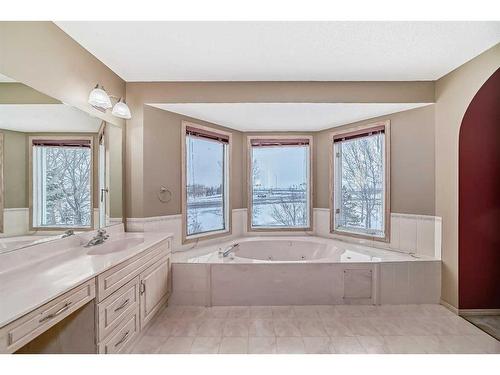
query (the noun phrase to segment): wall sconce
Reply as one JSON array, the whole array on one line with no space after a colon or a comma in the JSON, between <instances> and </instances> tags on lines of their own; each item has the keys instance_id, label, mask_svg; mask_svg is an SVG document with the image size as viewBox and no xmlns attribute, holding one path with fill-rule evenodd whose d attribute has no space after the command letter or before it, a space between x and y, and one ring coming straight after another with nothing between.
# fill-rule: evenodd
<instances>
[{"instance_id":1,"label":"wall sconce","mask_svg":"<svg viewBox=\"0 0 500 375\"><path fill-rule=\"evenodd\" d=\"M108 109L112 108L112 115L120 118L127 119L131 119L131 114L130 110L128 106L123 99L112 95L108 95L104 88L97 83L95 87L89 94L88 103L98 110L105 113ZM114 106L112 104L111 99L117 100Z\"/></svg>"}]
</instances>

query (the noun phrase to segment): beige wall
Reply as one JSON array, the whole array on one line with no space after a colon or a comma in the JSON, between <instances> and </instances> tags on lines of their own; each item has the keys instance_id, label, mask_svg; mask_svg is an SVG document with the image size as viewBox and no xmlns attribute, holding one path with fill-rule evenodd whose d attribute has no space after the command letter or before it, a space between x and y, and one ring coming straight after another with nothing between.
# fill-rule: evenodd
<instances>
[{"instance_id":1,"label":"beige wall","mask_svg":"<svg viewBox=\"0 0 500 375\"><path fill-rule=\"evenodd\" d=\"M436 214L443 218L442 254L443 261L442 278L442 299L453 306L458 308L458 156L459 134L461 122L467 108L473 97L484 83L500 65L500 43L492 48L436 81L436 101L435 110L436 132L435 142L436 164L435 174Z\"/></svg>"},{"instance_id":2,"label":"beige wall","mask_svg":"<svg viewBox=\"0 0 500 375\"><path fill-rule=\"evenodd\" d=\"M127 102L133 113L132 119L127 121L126 148L126 217L147 217L143 204L143 197L150 196L152 192L144 193L144 183L146 179L144 175L147 165L143 157L145 152L144 147L146 143L144 139L144 114L147 103L171 103L204 102L208 103L269 102L310 102L325 103L332 102L359 103L386 102L409 103L434 103L434 82L152 82L148 83L130 82L126 84L126 92ZM242 202L246 202L246 195L242 197Z\"/></svg>"},{"instance_id":3,"label":"beige wall","mask_svg":"<svg viewBox=\"0 0 500 375\"><path fill-rule=\"evenodd\" d=\"M0 82L0 104L60 104L61 102L32 88L21 83Z\"/></svg>"},{"instance_id":4,"label":"beige wall","mask_svg":"<svg viewBox=\"0 0 500 375\"><path fill-rule=\"evenodd\" d=\"M181 124L183 120L191 121L200 125L208 126L227 131L232 133L232 147L231 164L232 168L231 191L231 198L232 208L239 208L243 207L241 183L244 175L242 168L242 133L211 123L148 106L144 106L144 113L144 217L181 214ZM157 196L161 185L166 186L172 193L172 200L168 203L160 203Z\"/></svg>"},{"instance_id":5,"label":"beige wall","mask_svg":"<svg viewBox=\"0 0 500 375\"><path fill-rule=\"evenodd\" d=\"M368 124L376 121L391 120L391 212L430 215L435 215L434 186L434 104L424 107L396 113L346 125L345 127ZM315 165L316 175L314 187L315 195L314 208L329 208L329 149L331 145L329 139L330 129L315 134L315 147L316 161Z\"/></svg>"},{"instance_id":6,"label":"beige wall","mask_svg":"<svg viewBox=\"0 0 500 375\"><path fill-rule=\"evenodd\" d=\"M27 177L27 135L24 133L11 131L0 129L0 132L4 134L4 153L3 157L4 163L4 188L5 208L28 208Z\"/></svg>"},{"instance_id":7,"label":"beige wall","mask_svg":"<svg viewBox=\"0 0 500 375\"><path fill-rule=\"evenodd\" d=\"M1 21L0 26L0 73L25 84L64 103L74 106L109 122L122 125L124 121L111 115L110 111L104 114L92 108L87 102L89 93L96 83L103 85L107 91L117 96L125 96L125 82L105 65L77 43L52 22L13 22Z\"/></svg>"},{"instance_id":8,"label":"beige wall","mask_svg":"<svg viewBox=\"0 0 500 375\"><path fill-rule=\"evenodd\" d=\"M247 136L266 134L261 132L244 133L145 105L144 112L144 217L178 214L181 212L181 120L187 120L233 132L233 149L232 156L233 178L231 182L231 199L233 208L247 208ZM391 207L393 212L431 215L435 215L434 186L434 104L425 107L384 116L348 125L358 125L387 119L391 120ZM319 132L297 132L297 134L314 135L313 172L314 199L313 206L319 208L329 208L329 135L330 129ZM160 185L164 185L172 191L172 201L163 205L158 202L157 195ZM273 134L295 134L295 132L273 132Z\"/></svg>"}]
</instances>

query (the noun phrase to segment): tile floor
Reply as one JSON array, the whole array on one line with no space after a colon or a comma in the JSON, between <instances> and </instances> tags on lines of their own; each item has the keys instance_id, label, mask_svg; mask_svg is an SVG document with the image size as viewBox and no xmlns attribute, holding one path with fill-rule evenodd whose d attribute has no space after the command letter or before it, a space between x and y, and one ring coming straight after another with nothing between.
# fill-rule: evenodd
<instances>
[{"instance_id":1,"label":"tile floor","mask_svg":"<svg viewBox=\"0 0 500 375\"><path fill-rule=\"evenodd\" d=\"M158 315L131 349L129 353L196 353L201 354L218 353L283 354L305 353L500 353L500 342L496 340L465 320L456 316L440 305L401 305L367 306L338 305L334 306L253 306L213 307L169 306Z\"/></svg>"},{"instance_id":2,"label":"tile floor","mask_svg":"<svg viewBox=\"0 0 500 375\"><path fill-rule=\"evenodd\" d=\"M496 338L498 340L500 340L500 315L487 316L483 315L472 315L463 317L479 328L485 332Z\"/></svg>"}]
</instances>

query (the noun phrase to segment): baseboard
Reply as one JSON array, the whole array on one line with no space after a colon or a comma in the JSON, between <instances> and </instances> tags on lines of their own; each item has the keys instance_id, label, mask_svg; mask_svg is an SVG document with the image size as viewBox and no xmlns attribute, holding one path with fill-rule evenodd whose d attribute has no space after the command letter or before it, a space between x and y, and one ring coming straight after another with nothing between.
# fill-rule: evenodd
<instances>
[{"instance_id":1,"label":"baseboard","mask_svg":"<svg viewBox=\"0 0 500 375\"><path fill-rule=\"evenodd\" d=\"M457 315L459 315L459 311L456 307L445 301L441 299L440 302L441 306L442 305L452 312Z\"/></svg>"},{"instance_id":2,"label":"baseboard","mask_svg":"<svg viewBox=\"0 0 500 375\"><path fill-rule=\"evenodd\" d=\"M458 313L460 316L464 316L479 315L483 316L496 315L500 315L500 309L460 309L459 308Z\"/></svg>"}]
</instances>

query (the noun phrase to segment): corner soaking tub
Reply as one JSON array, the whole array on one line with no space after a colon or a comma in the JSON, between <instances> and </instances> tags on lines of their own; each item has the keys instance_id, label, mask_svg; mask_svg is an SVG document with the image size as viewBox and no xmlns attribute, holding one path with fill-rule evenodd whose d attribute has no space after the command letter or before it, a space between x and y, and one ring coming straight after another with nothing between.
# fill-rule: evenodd
<instances>
[{"instance_id":1,"label":"corner soaking tub","mask_svg":"<svg viewBox=\"0 0 500 375\"><path fill-rule=\"evenodd\" d=\"M173 304L204 305L281 305L304 304L385 304L439 303L441 276L441 263L438 259L416 256L403 253L313 236L300 237L246 237L214 245L173 253ZM227 257L221 254L227 250Z\"/></svg>"}]
</instances>

